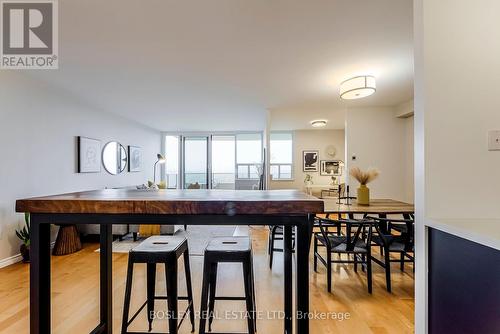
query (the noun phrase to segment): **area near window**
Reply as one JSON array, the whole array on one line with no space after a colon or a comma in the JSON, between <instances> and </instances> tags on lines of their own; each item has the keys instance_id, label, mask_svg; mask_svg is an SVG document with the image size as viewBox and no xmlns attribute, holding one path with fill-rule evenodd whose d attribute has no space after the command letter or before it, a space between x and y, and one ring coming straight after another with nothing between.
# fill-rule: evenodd
<instances>
[{"instance_id":1,"label":"area near window","mask_svg":"<svg viewBox=\"0 0 500 334\"><path fill-rule=\"evenodd\" d=\"M180 136L174 135L167 135L165 138L165 151L168 155L165 165L165 178L168 188L174 189L179 188L180 156Z\"/></svg>"},{"instance_id":2,"label":"area near window","mask_svg":"<svg viewBox=\"0 0 500 334\"><path fill-rule=\"evenodd\" d=\"M167 160L165 167L165 178L167 182L167 187L171 189L186 189L190 188L213 189L258 189L262 173L263 149L262 133L218 133L194 134L169 134L165 136L165 153Z\"/></svg>"},{"instance_id":3,"label":"area near window","mask_svg":"<svg viewBox=\"0 0 500 334\"><path fill-rule=\"evenodd\" d=\"M270 135L270 173L273 180L289 180L293 179L293 134L290 132L272 132Z\"/></svg>"}]
</instances>

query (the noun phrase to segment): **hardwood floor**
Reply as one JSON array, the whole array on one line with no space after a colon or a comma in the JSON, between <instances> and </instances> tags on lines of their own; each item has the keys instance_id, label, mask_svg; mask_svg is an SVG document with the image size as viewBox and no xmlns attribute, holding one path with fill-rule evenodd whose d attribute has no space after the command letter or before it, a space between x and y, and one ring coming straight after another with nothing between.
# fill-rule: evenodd
<instances>
[{"instance_id":1,"label":"hardwood floor","mask_svg":"<svg viewBox=\"0 0 500 334\"><path fill-rule=\"evenodd\" d=\"M355 274L352 266L338 265L334 267L332 295L326 292L326 270L320 265L318 274L313 272L311 260L311 311L349 315L343 320L331 319L327 320L311 319L311 333L412 333L414 329L414 283L411 265L407 265L406 272L400 272L398 264L393 264L392 271L393 292L389 295L385 288L385 276L382 268L374 264L374 276L373 295L368 294L366 287L366 275L360 270ZM99 315L98 300L98 261L97 244L84 244L84 249L75 254L52 258L53 333L88 333L97 324ZM17 264L0 269L0 334L17 334L29 332L29 265ZM255 227L250 230L254 248L254 264L256 276L257 306L258 311L282 311L282 260L280 254L276 255L272 272L268 267L267 244L267 228ZM113 319L114 333L120 332L127 260L127 254L113 253L113 280L114 308ZM244 290L239 265L227 264L219 268L217 295L242 295ZM135 268L132 297L132 311L146 300L145 275L145 267L139 265ZM195 309L199 311L202 263L202 256L192 256L191 262L195 303ZM215 319L213 331L245 331L247 323L243 320ZM268 319L264 312L264 319L258 320L257 329L261 334L282 333L282 321L278 319ZM225 311L244 311L244 302L221 301L216 303L217 314L223 318ZM148 331L145 311L136 320L129 330ZM157 294L165 294L164 268L159 266L157 278ZM167 332L167 320L155 320L153 331ZM184 276L180 274L179 294L185 294ZM190 333L190 326L184 322L179 333ZM157 301L155 310L165 310L165 301ZM186 307L181 301L180 311Z\"/></svg>"}]
</instances>

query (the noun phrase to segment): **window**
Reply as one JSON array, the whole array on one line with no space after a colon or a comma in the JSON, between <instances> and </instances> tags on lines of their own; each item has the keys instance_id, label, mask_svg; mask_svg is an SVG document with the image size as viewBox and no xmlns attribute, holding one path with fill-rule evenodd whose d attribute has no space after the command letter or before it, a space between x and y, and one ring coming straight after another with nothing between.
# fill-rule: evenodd
<instances>
[{"instance_id":1,"label":"window","mask_svg":"<svg viewBox=\"0 0 500 334\"><path fill-rule=\"evenodd\" d=\"M172 189L178 188L179 184L179 151L180 147L179 136L166 135L165 140L165 151L166 155L165 172L166 180L167 184L167 188Z\"/></svg>"},{"instance_id":2,"label":"window","mask_svg":"<svg viewBox=\"0 0 500 334\"><path fill-rule=\"evenodd\" d=\"M164 167L164 175L168 189L186 189L193 185L199 184L200 188L215 189L258 189L260 178L263 172L262 168L263 154L263 134L258 132L252 133L223 132L219 133L205 133L165 134L164 143L164 152L167 158Z\"/></svg>"},{"instance_id":3,"label":"window","mask_svg":"<svg viewBox=\"0 0 500 334\"><path fill-rule=\"evenodd\" d=\"M208 146L209 140L208 136L187 136L183 138L183 174L184 188L188 189L193 188L209 189L208 166Z\"/></svg>"},{"instance_id":4,"label":"window","mask_svg":"<svg viewBox=\"0 0 500 334\"><path fill-rule=\"evenodd\" d=\"M236 152L237 157L236 161L237 177L239 179L259 179L262 162L262 135L259 133L251 133L247 134L238 134L236 137Z\"/></svg>"},{"instance_id":5,"label":"window","mask_svg":"<svg viewBox=\"0 0 500 334\"><path fill-rule=\"evenodd\" d=\"M293 134L289 132L275 132L270 134L270 172L273 180L291 180L293 177L292 168L293 170Z\"/></svg>"},{"instance_id":6,"label":"window","mask_svg":"<svg viewBox=\"0 0 500 334\"><path fill-rule=\"evenodd\" d=\"M212 135L212 150L211 148L212 155L211 165L212 179L212 189L235 189L235 171L236 141L234 135Z\"/></svg>"}]
</instances>

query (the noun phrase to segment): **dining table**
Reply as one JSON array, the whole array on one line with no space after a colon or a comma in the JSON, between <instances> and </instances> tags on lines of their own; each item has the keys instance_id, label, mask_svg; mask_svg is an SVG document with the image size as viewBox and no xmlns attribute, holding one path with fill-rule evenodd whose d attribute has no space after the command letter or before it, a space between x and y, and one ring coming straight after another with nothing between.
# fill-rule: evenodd
<instances>
[{"instance_id":1,"label":"dining table","mask_svg":"<svg viewBox=\"0 0 500 334\"><path fill-rule=\"evenodd\" d=\"M113 301L112 288L112 224L213 225L260 225L283 226L284 234L284 255L283 294L284 302L283 333L309 334L309 254L315 214L324 211L324 201L295 190L167 190L107 189L79 192L16 200L16 212L31 212L30 309L30 334L47 334L51 332L51 283L50 224L100 224L100 290L99 294L100 322L90 333L112 333L112 305ZM292 251L296 254L296 269L294 275L292 268ZM295 251L292 247L292 234L295 227ZM177 328L171 328L170 333L177 333ZM295 307L292 301L295 294Z\"/></svg>"},{"instance_id":2,"label":"dining table","mask_svg":"<svg viewBox=\"0 0 500 334\"><path fill-rule=\"evenodd\" d=\"M375 215L381 218L385 218L389 215L401 215L406 219L415 212L415 208L413 204L408 203L392 199L374 199L370 200L369 205L361 205L354 199L348 202L345 200L332 199L330 200L324 200L324 214L333 214L346 215L353 219L357 215Z\"/></svg>"}]
</instances>

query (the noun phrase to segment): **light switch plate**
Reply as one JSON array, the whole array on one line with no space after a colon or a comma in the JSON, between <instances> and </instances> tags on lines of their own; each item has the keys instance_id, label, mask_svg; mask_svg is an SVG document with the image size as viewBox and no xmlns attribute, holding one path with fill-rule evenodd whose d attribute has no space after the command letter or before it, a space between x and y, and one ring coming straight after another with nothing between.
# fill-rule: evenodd
<instances>
[{"instance_id":1,"label":"light switch plate","mask_svg":"<svg viewBox=\"0 0 500 334\"><path fill-rule=\"evenodd\" d=\"M488 138L488 147L489 151L495 151L500 150L500 131L489 131Z\"/></svg>"}]
</instances>

